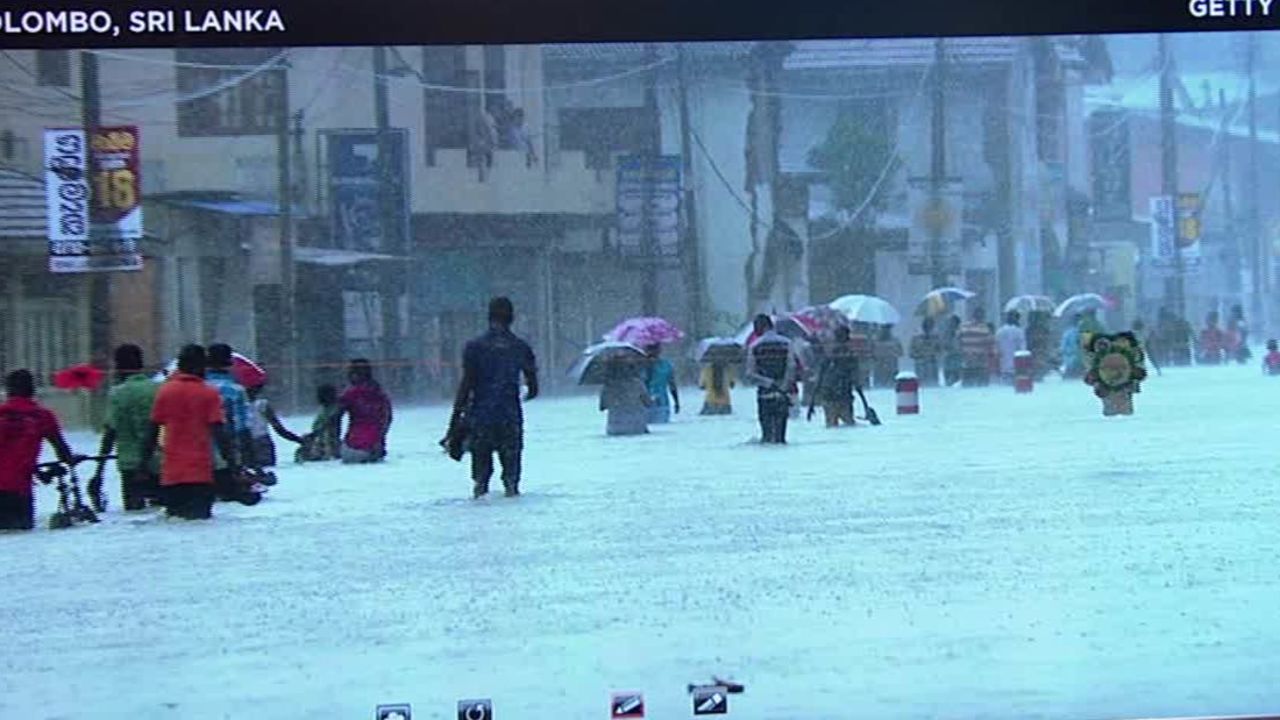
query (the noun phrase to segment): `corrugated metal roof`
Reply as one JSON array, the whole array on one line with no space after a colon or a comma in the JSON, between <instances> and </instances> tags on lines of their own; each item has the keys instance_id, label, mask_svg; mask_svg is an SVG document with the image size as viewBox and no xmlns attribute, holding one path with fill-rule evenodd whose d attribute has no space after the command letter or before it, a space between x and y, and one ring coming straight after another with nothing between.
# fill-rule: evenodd
<instances>
[{"instance_id":1,"label":"corrugated metal roof","mask_svg":"<svg viewBox=\"0 0 1280 720\"><path fill-rule=\"evenodd\" d=\"M0 169L0 239L45 239L47 235L47 228L44 185L41 180L21 172L8 169Z\"/></svg>"},{"instance_id":2,"label":"corrugated metal roof","mask_svg":"<svg viewBox=\"0 0 1280 720\"><path fill-rule=\"evenodd\" d=\"M644 62L646 43L574 43L572 44L550 44L542 46L544 57L550 61L583 61L606 62ZM685 44L688 54L699 57L720 57L729 58L749 55L754 42L698 42ZM675 43L655 43L659 59L675 58Z\"/></svg>"},{"instance_id":3,"label":"corrugated metal roof","mask_svg":"<svg viewBox=\"0 0 1280 720\"><path fill-rule=\"evenodd\" d=\"M802 41L795 44L795 50L786 58L784 66L787 70L829 69L870 69L898 66L927 66L933 64L936 40L929 38L902 38L896 39L834 40ZM954 62L968 64L1002 64L1011 61L1018 50L1019 38L1003 37L986 38L947 38L945 50L949 59Z\"/></svg>"}]
</instances>

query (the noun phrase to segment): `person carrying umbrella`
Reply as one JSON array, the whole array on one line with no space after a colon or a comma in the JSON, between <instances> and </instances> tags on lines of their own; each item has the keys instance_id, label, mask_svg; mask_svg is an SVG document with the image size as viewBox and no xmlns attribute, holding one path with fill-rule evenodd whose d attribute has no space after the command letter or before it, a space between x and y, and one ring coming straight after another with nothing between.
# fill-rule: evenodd
<instances>
[{"instance_id":1,"label":"person carrying umbrella","mask_svg":"<svg viewBox=\"0 0 1280 720\"><path fill-rule=\"evenodd\" d=\"M705 390L704 404L700 414L705 416L712 415L732 415L731 389L736 385L732 365L718 360L705 364L701 372L700 387Z\"/></svg>"},{"instance_id":2,"label":"person carrying umbrella","mask_svg":"<svg viewBox=\"0 0 1280 720\"><path fill-rule=\"evenodd\" d=\"M834 339L824 357L809 404L807 418L812 420L815 402L821 402L827 428L837 427L842 423L849 426L856 425L853 406L853 395L859 373L859 363L849 342L850 334L848 328L840 327L835 330Z\"/></svg>"},{"instance_id":3,"label":"person carrying umbrella","mask_svg":"<svg viewBox=\"0 0 1280 720\"><path fill-rule=\"evenodd\" d=\"M788 390L794 382L797 374L797 360L795 352L789 340L775 331L773 321L768 315L760 314L754 319L754 328L758 337L748 350L745 377L757 387L757 400L759 421L762 433L761 441L765 444L785 444L790 405Z\"/></svg>"},{"instance_id":4,"label":"person carrying umbrella","mask_svg":"<svg viewBox=\"0 0 1280 720\"><path fill-rule=\"evenodd\" d=\"M651 343L644 349L649 358L649 368L646 380L646 384L651 401L649 405L649 423L654 424L665 424L671 421L673 402L676 415L680 412L680 402L673 363L662 357L662 346L658 343Z\"/></svg>"},{"instance_id":5,"label":"person carrying umbrella","mask_svg":"<svg viewBox=\"0 0 1280 720\"><path fill-rule=\"evenodd\" d=\"M985 320L985 310L981 307L975 307L972 313L971 321L960 327L959 334L959 342L963 357L963 381L965 387L979 387L988 385L990 381L990 360L993 354L994 344L993 332Z\"/></svg>"},{"instance_id":6,"label":"person carrying umbrella","mask_svg":"<svg viewBox=\"0 0 1280 720\"><path fill-rule=\"evenodd\" d=\"M874 345L874 368L875 384L877 388L886 388L893 387L899 368L899 360L903 354L903 349L901 343L893 334L893 325L884 325L879 327L879 335Z\"/></svg>"},{"instance_id":7,"label":"person carrying umbrella","mask_svg":"<svg viewBox=\"0 0 1280 720\"><path fill-rule=\"evenodd\" d=\"M1082 324L1082 316L1077 314L1063 333L1060 345L1060 354L1062 361L1062 373L1064 378L1076 378L1083 377L1085 371L1084 364L1083 341L1081 329Z\"/></svg>"},{"instance_id":8,"label":"person carrying umbrella","mask_svg":"<svg viewBox=\"0 0 1280 720\"><path fill-rule=\"evenodd\" d=\"M921 322L921 331L911 339L909 347L909 355L913 361L915 372L919 379L920 385L924 387L933 387L937 385L939 380L939 358L941 354L941 341L934 332L935 323L933 317L924 317Z\"/></svg>"},{"instance_id":9,"label":"person carrying umbrella","mask_svg":"<svg viewBox=\"0 0 1280 720\"><path fill-rule=\"evenodd\" d=\"M620 357L607 360L604 381L600 394L599 409L607 413L606 433L611 436L622 436L648 434L649 411L653 400L644 380L646 374L643 362Z\"/></svg>"},{"instance_id":10,"label":"person carrying umbrella","mask_svg":"<svg viewBox=\"0 0 1280 720\"><path fill-rule=\"evenodd\" d=\"M995 339L999 357L999 371L1002 383L1012 384L1014 380L1015 368L1015 357L1018 352L1027 350L1028 346L1026 333L1020 326L1021 317L1017 311L1010 311L1006 314L1005 323L997 332Z\"/></svg>"}]
</instances>

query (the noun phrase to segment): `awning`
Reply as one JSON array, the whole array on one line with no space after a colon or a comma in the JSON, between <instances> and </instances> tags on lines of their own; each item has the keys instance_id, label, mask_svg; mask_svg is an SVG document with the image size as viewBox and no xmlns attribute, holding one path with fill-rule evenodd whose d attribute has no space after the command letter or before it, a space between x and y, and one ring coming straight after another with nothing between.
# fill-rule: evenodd
<instances>
[{"instance_id":1,"label":"awning","mask_svg":"<svg viewBox=\"0 0 1280 720\"><path fill-rule=\"evenodd\" d=\"M172 206L238 216L261 217L277 216L281 208L274 202L228 198L224 199L216 198L205 199L185 198L161 198L160 201ZM305 209L296 207L292 210L295 217L306 217Z\"/></svg>"},{"instance_id":2,"label":"awning","mask_svg":"<svg viewBox=\"0 0 1280 720\"><path fill-rule=\"evenodd\" d=\"M34 239L43 240L47 237L46 204L44 184L42 180L13 170L3 169L0 173L0 238L9 239Z\"/></svg>"},{"instance_id":3,"label":"awning","mask_svg":"<svg viewBox=\"0 0 1280 720\"><path fill-rule=\"evenodd\" d=\"M330 267L338 267L349 266L372 261L399 261L407 258L389 255L339 249L299 246L294 249L295 262Z\"/></svg>"}]
</instances>

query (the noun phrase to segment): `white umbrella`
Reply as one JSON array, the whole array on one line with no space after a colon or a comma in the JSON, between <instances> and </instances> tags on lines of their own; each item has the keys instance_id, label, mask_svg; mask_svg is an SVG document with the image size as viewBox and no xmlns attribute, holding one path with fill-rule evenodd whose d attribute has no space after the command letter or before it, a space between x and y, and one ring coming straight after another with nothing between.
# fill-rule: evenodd
<instances>
[{"instance_id":1,"label":"white umbrella","mask_svg":"<svg viewBox=\"0 0 1280 720\"><path fill-rule=\"evenodd\" d=\"M1107 299L1100 295L1093 293L1086 293L1073 296L1061 303L1053 313L1055 317L1062 317L1089 310L1095 310L1109 308L1111 304Z\"/></svg>"},{"instance_id":2,"label":"white umbrella","mask_svg":"<svg viewBox=\"0 0 1280 720\"><path fill-rule=\"evenodd\" d=\"M900 313L887 301L875 296L853 294L843 296L831 302L828 306L840 313L851 322L859 322L880 325L897 325L901 319Z\"/></svg>"},{"instance_id":3,"label":"white umbrella","mask_svg":"<svg viewBox=\"0 0 1280 720\"><path fill-rule=\"evenodd\" d=\"M1010 299L1004 307L1004 312L1018 312L1022 313L1037 312L1051 312L1055 310L1055 304L1051 298L1041 295L1021 295Z\"/></svg>"}]
</instances>

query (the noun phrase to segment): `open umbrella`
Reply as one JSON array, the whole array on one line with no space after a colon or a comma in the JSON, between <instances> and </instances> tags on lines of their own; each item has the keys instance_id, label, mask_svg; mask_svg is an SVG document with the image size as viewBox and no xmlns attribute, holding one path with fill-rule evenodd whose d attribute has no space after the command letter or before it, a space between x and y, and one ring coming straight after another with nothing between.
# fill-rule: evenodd
<instances>
[{"instance_id":1,"label":"open umbrella","mask_svg":"<svg viewBox=\"0 0 1280 720\"><path fill-rule=\"evenodd\" d=\"M672 323L663 318L657 317L634 317L622 321L612 330L604 336L604 340L627 343L640 347L645 347L649 345L677 342L684 338L684 333Z\"/></svg>"},{"instance_id":2,"label":"open umbrella","mask_svg":"<svg viewBox=\"0 0 1280 720\"><path fill-rule=\"evenodd\" d=\"M897 325L901 319L899 312L889 303L883 299L875 296L853 294L843 296L829 303L829 307L838 312L849 322L858 322L879 325Z\"/></svg>"},{"instance_id":3,"label":"open umbrella","mask_svg":"<svg viewBox=\"0 0 1280 720\"><path fill-rule=\"evenodd\" d=\"M809 319L786 316L780 317L774 316L774 331L789 339L810 339L820 331L819 327L812 324ZM735 335L734 339L745 347L753 346L758 336L754 330L754 322L745 324Z\"/></svg>"},{"instance_id":4,"label":"open umbrella","mask_svg":"<svg viewBox=\"0 0 1280 720\"><path fill-rule=\"evenodd\" d=\"M52 378L53 385L58 389L69 390L96 390L102 383L106 375L104 371L91 364L86 363L66 368L55 372Z\"/></svg>"},{"instance_id":5,"label":"open umbrella","mask_svg":"<svg viewBox=\"0 0 1280 720\"><path fill-rule=\"evenodd\" d=\"M700 363L716 363L733 364L743 362L744 358L744 343L734 338L718 337L708 337L699 342L694 353L694 359Z\"/></svg>"},{"instance_id":6,"label":"open umbrella","mask_svg":"<svg viewBox=\"0 0 1280 720\"><path fill-rule=\"evenodd\" d=\"M1062 317L1090 310L1105 309L1111 307L1111 302L1099 294L1091 293L1085 293L1070 297L1058 306L1053 313L1055 317Z\"/></svg>"},{"instance_id":7,"label":"open umbrella","mask_svg":"<svg viewBox=\"0 0 1280 720\"><path fill-rule=\"evenodd\" d=\"M829 334L839 327L848 325L848 321L844 315L836 310L826 305L818 305L804 308L794 312L788 316L803 326L809 335Z\"/></svg>"},{"instance_id":8,"label":"open umbrella","mask_svg":"<svg viewBox=\"0 0 1280 720\"><path fill-rule=\"evenodd\" d=\"M1004 312L1011 312L1028 313L1035 312L1053 312L1056 306L1053 300L1047 296L1037 295L1021 295L1010 299L1004 306Z\"/></svg>"},{"instance_id":9,"label":"open umbrella","mask_svg":"<svg viewBox=\"0 0 1280 720\"><path fill-rule=\"evenodd\" d=\"M266 383L268 377L266 371L253 360L240 353L233 353L231 373L235 381L247 389L261 386ZM156 379L161 380L177 371L177 359L172 359Z\"/></svg>"},{"instance_id":10,"label":"open umbrella","mask_svg":"<svg viewBox=\"0 0 1280 720\"><path fill-rule=\"evenodd\" d=\"M931 317L941 315L952 311L957 303L971 299L976 296L973 292L955 287L945 287L932 290L923 297L916 311L917 315Z\"/></svg>"},{"instance_id":11,"label":"open umbrella","mask_svg":"<svg viewBox=\"0 0 1280 720\"><path fill-rule=\"evenodd\" d=\"M604 385L607 366L612 362L644 362L647 356L641 348L630 343L614 341L605 341L585 349L567 373L580 385Z\"/></svg>"}]
</instances>

